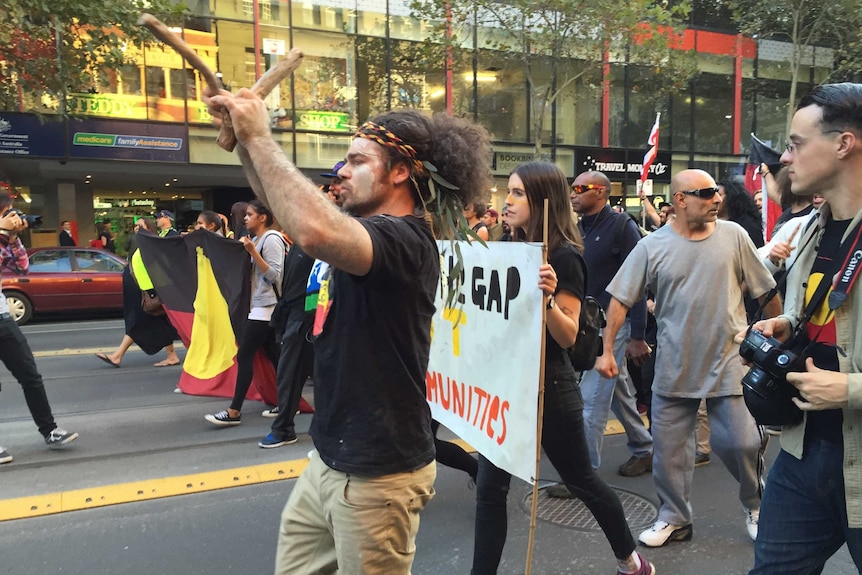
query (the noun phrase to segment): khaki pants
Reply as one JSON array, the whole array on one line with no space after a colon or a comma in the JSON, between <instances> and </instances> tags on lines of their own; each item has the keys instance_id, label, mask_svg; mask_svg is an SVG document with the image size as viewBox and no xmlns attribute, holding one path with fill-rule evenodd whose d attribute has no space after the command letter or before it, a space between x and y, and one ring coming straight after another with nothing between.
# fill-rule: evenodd
<instances>
[{"instance_id":1,"label":"khaki pants","mask_svg":"<svg viewBox=\"0 0 862 575\"><path fill-rule=\"evenodd\" d=\"M315 451L308 466L299 478L282 513L275 564L275 575L315 575L319 574L360 575L409 575L415 553L415 540L419 526L419 514L434 494L433 484L436 477L436 466L434 462L416 471L377 477L358 476L334 470L325 465Z\"/></svg>"}]
</instances>

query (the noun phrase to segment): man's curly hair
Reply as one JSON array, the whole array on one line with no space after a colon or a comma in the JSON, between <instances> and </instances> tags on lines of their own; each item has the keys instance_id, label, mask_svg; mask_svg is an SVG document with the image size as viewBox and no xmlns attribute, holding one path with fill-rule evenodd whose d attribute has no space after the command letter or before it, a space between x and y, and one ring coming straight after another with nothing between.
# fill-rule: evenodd
<instances>
[{"instance_id":1,"label":"man's curly hair","mask_svg":"<svg viewBox=\"0 0 862 575\"><path fill-rule=\"evenodd\" d=\"M458 187L458 190L444 190L446 194L453 194L460 203L459 208L472 203L487 203L493 183L490 160L492 152L489 133L481 126L469 120L440 114L430 117L414 110L393 110L377 116L371 121L384 127L415 149L417 160L431 163L443 179ZM431 197L428 173L420 174L414 166L412 175L419 189L421 203L427 203ZM392 148L385 147L391 161L403 161L410 165L409 159L400 155Z\"/></svg>"}]
</instances>

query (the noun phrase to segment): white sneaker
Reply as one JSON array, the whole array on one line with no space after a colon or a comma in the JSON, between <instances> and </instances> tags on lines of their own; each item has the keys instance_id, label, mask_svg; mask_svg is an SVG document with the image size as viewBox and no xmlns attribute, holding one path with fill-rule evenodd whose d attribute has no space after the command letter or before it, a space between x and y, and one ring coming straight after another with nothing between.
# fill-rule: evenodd
<instances>
[{"instance_id":1,"label":"white sneaker","mask_svg":"<svg viewBox=\"0 0 862 575\"><path fill-rule=\"evenodd\" d=\"M279 408L280 407L276 406L262 411L262 416L268 418L274 418L278 416L279 412Z\"/></svg>"},{"instance_id":2,"label":"white sneaker","mask_svg":"<svg viewBox=\"0 0 862 575\"><path fill-rule=\"evenodd\" d=\"M645 546L650 547L661 547L672 541L687 541L692 538L693 530L691 524L683 526L672 525L666 522L660 520L655 522L651 528L641 533L638 538L639 542Z\"/></svg>"},{"instance_id":3,"label":"white sneaker","mask_svg":"<svg viewBox=\"0 0 862 575\"><path fill-rule=\"evenodd\" d=\"M746 509L746 525L748 533L752 541L756 541L758 530L759 513L759 509Z\"/></svg>"},{"instance_id":4,"label":"white sneaker","mask_svg":"<svg viewBox=\"0 0 862 575\"><path fill-rule=\"evenodd\" d=\"M13 456L6 451L4 447L0 447L0 464L2 464L10 462L13 460Z\"/></svg>"}]
</instances>

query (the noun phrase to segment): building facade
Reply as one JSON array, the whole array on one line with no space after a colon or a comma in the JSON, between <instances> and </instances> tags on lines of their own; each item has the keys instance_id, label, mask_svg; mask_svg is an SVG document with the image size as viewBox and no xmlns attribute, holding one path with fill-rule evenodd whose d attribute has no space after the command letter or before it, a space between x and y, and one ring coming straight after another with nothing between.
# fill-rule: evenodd
<instances>
[{"instance_id":1,"label":"building facade","mask_svg":"<svg viewBox=\"0 0 862 575\"><path fill-rule=\"evenodd\" d=\"M538 105L528 89L525 70L483 46L482 36L492 31L478 29L459 45L457 59L431 56L420 44L430 33L428 24L411 16L408 0L332 0L299 2L287 0L200 0L190 6L196 15L182 32L187 42L215 69L228 90L249 86L294 45L306 54L300 69L266 98L273 113L273 134L294 162L314 180L343 158L355 127L369 117L391 108L416 108L430 113L448 112L473 118L485 126L494 138L493 168L500 188L492 190L491 204L501 208L507 176L514 166L537 155L531 124ZM96 236L94 222L110 219L120 234L131 228L135 218L165 207L178 215L178 228L193 222L199 211L212 207L226 214L234 201L251 198L235 156L215 146L217 132L201 100L202 78L169 47L127 47L127 65L103 84L72 95L68 105L75 118L64 122L50 121L55 104L36 94L21 93L19 101L0 110L0 179L20 193L17 208L44 216L44 229L30 234L29 245L53 245L61 220L75 221L81 243ZM778 149L784 142L789 91L791 44L752 39L733 32L691 26L684 33L684 47L696 53L698 73L683 91L656 99L649 94L650 73L621 57L610 58L601 75L585 74L567 86L543 117L541 157L556 162L570 178L589 168L604 170L613 180L612 199L636 211L635 185L655 115L661 113L659 153L651 172L654 195L665 196L672 172L691 167L703 168L718 177L743 173L751 131ZM829 75L833 54L828 48L810 48L798 92L800 96ZM555 82L539 65L531 71L534 82ZM46 113L48 121L29 112L33 109ZM564 64L576 69L579 61Z\"/></svg>"}]
</instances>

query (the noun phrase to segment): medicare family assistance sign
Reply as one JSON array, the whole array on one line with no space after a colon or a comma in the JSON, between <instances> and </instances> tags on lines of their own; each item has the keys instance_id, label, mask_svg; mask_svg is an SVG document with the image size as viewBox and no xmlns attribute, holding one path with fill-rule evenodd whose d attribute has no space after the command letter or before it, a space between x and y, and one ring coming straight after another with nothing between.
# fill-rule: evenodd
<instances>
[{"instance_id":1,"label":"medicare family assistance sign","mask_svg":"<svg viewBox=\"0 0 862 575\"><path fill-rule=\"evenodd\" d=\"M469 443L497 466L528 482L532 482L535 471L536 437L542 319L542 294L538 287L539 268L542 263L542 249L539 244L490 242L487 246L459 242L464 264L461 300L449 308L445 307L444 293L438 288L436 313L433 319L430 359L426 377L426 394L434 418ZM439 241L443 282L447 282L454 263L452 243Z\"/></svg>"}]
</instances>

